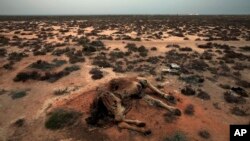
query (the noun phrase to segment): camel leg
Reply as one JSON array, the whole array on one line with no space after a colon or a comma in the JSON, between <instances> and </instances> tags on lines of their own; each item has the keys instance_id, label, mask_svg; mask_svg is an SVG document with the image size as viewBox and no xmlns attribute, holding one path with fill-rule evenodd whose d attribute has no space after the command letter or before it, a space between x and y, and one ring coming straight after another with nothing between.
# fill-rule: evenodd
<instances>
[{"instance_id":1,"label":"camel leg","mask_svg":"<svg viewBox=\"0 0 250 141\"><path fill-rule=\"evenodd\" d=\"M152 84L151 83L147 81L147 87L152 90L152 91L156 93L162 97L168 100L173 100L174 98L174 97L161 91Z\"/></svg>"},{"instance_id":2,"label":"camel leg","mask_svg":"<svg viewBox=\"0 0 250 141\"><path fill-rule=\"evenodd\" d=\"M133 124L139 127L143 127L147 125L143 122L138 120L124 119L123 121L129 124Z\"/></svg>"},{"instance_id":3,"label":"camel leg","mask_svg":"<svg viewBox=\"0 0 250 141\"><path fill-rule=\"evenodd\" d=\"M143 97L145 101L152 105L155 105L161 107L170 111L171 112L173 112L177 115L181 115L181 111L179 109L172 106L170 106L166 104L160 100L152 97L148 95L146 95Z\"/></svg>"},{"instance_id":4,"label":"camel leg","mask_svg":"<svg viewBox=\"0 0 250 141\"><path fill-rule=\"evenodd\" d=\"M127 129L132 130L137 132L142 133L145 135L147 135L151 134L151 131L148 129L143 128L135 126L133 126L125 122L120 122L118 125L119 128L123 129Z\"/></svg>"}]
</instances>

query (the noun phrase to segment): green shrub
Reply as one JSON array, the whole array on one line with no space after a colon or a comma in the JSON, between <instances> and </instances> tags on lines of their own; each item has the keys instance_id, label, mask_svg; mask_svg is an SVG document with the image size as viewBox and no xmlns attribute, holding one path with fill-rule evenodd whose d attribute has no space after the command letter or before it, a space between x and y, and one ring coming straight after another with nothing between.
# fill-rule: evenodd
<instances>
[{"instance_id":1,"label":"green shrub","mask_svg":"<svg viewBox=\"0 0 250 141\"><path fill-rule=\"evenodd\" d=\"M49 63L45 61L41 60L39 60L31 64L30 67L33 68L43 70L49 70L54 68L59 67L67 63L65 60L59 60L55 59L51 62L53 63Z\"/></svg>"},{"instance_id":2,"label":"green shrub","mask_svg":"<svg viewBox=\"0 0 250 141\"><path fill-rule=\"evenodd\" d=\"M167 137L163 140L165 141L187 141L187 138L185 134L181 132L177 132L172 135L173 136Z\"/></svg>"},{"instance_id":3,"label":"green shrub","mask_svg":"<svg viewBox=\"0 0 250 141\"><path fill-rule=\"evenodd\" d=\"M110 52L111 59L112 58L116 59L119 58L123 58L125 55L125 53L121 51L114 51Z\"/></svg>"},{"instance_id":4,"label":"green shrub","mask_svg":"<svg viewBox=\"0 0 250 141\"><path fill-rule=\"evenodd\" d=\"M71 72L75 71L80 70L80 67L77 65L71 65L73 66L66 67L65 66L64 71Z\"/></svg>"},{"instance_id":5,"label":"green shrub","mask_svg":"<svg viewBox=\"0 0 250 141\"><path fill-rule=\"evenodd\" d=\"M99 60L95 59L92 64L97 66L100 67L107 68L112 67L112 64L109 62L105 60Z\"/></svg>"},{"instance_id":6,"label":"green shrub","mask_svg":"<svg viewBox=\"0 0 250 141\"><path fill-rule=\"evenodd\" d=\"M80 116L81 114L75 111L62 109L57 109L51 113L50 114L45 123L45 127L52 130L62 129L62 128L73 125L77 120Z\"/></svg>"},{"instance_id":7,"label":"green shrub","mask_svg":"<svg viewBox=\"0 0 250 141\"><path fill-rule=\"evenodd\" d=\"M28 55L24 53L21 53L13 52L9 54L8 55L8 59L9 61L13 61L17 62L22 60L24 57L28 57Z\"/></svg>"},{"instance_id":8,"label":"green shrub","mask_svg":"<svg viewBox=\"0 0 250 141\"><path fill-rule=\"evenodd\" d=\"M12 91L10 94L12 99L16 99L21 98L27 95L27 91L25 90L18 90L16 91Z\"/></svg>"},{"instance_id":9,"label":"green shrub","mask_svg":"<svg viewBox=\"0 0 250 141\"><path fill-rule=\"evenodd\" d=\"M139 51L138 50L137 46L135 46L137 45L133 43L129 43L124 47L129 49L128 50L128 51L135 52Z\"/></svg>"},{"instance_id":10,"label":"green shrub","mask_svg":"<svg viewBox=\"0 0 250 141\"><path fill-rule=\"evenodd\" d=\"M89 73L93 75L92 76L91 78L95 80L100 79L103 77L103 73L100 69L96 68L92 68L94 69L91 69Z\"/></svg>"}]
</instances>

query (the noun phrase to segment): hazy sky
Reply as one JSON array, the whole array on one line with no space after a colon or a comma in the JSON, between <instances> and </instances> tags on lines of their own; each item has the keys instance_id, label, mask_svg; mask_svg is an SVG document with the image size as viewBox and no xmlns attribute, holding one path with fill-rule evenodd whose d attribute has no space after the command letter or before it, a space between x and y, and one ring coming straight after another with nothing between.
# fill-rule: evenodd
<instances>
[{"instance_id":1,"label":"hazy sky","mask_svg":"<svg viewBox=\"0 0 250 141\"><path fill-rule=\"evenodd\" d=\"M94 14L188 14L192 13L207 14L250 14L250 0L0 0L0 15L64 15L81 14L85 15Z\"/></svg>"}]
</instances>

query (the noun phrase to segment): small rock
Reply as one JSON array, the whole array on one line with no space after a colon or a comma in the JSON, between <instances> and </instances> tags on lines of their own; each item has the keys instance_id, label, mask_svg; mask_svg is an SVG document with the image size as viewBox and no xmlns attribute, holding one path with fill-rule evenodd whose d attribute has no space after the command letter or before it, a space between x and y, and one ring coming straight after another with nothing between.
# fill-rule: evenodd
<instances>
[{"instance_id":1,"label":"small rock","mask_svg":"<svg viewBox=\"0 0 250 141\"><path fill-rule=\"evenodd\" d=\"M180 68L180 66L174 63L171 63L170 66L171 69L175 69L179 70Z\"/></svg>"}]
</instances>

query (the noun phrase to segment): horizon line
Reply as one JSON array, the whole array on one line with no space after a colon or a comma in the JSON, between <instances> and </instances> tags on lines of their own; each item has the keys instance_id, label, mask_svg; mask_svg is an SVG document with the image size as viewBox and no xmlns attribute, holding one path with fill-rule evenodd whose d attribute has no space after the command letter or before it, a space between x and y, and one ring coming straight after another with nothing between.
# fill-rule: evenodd
<instances>
[{"instance_id":1,"label":"horizon line","mask_svg":"<svg viewBox=\"0 0 250 141\"><path fill-rule=\"evenodd\" d=\"M191 13L189 14L15 14L17 15L13 14L9 14L1 15L0 13L0 16L179 16L177 15L184 16L250 16L250 14L201 14L195 13Z\"/></svg>"}]
</instances>

